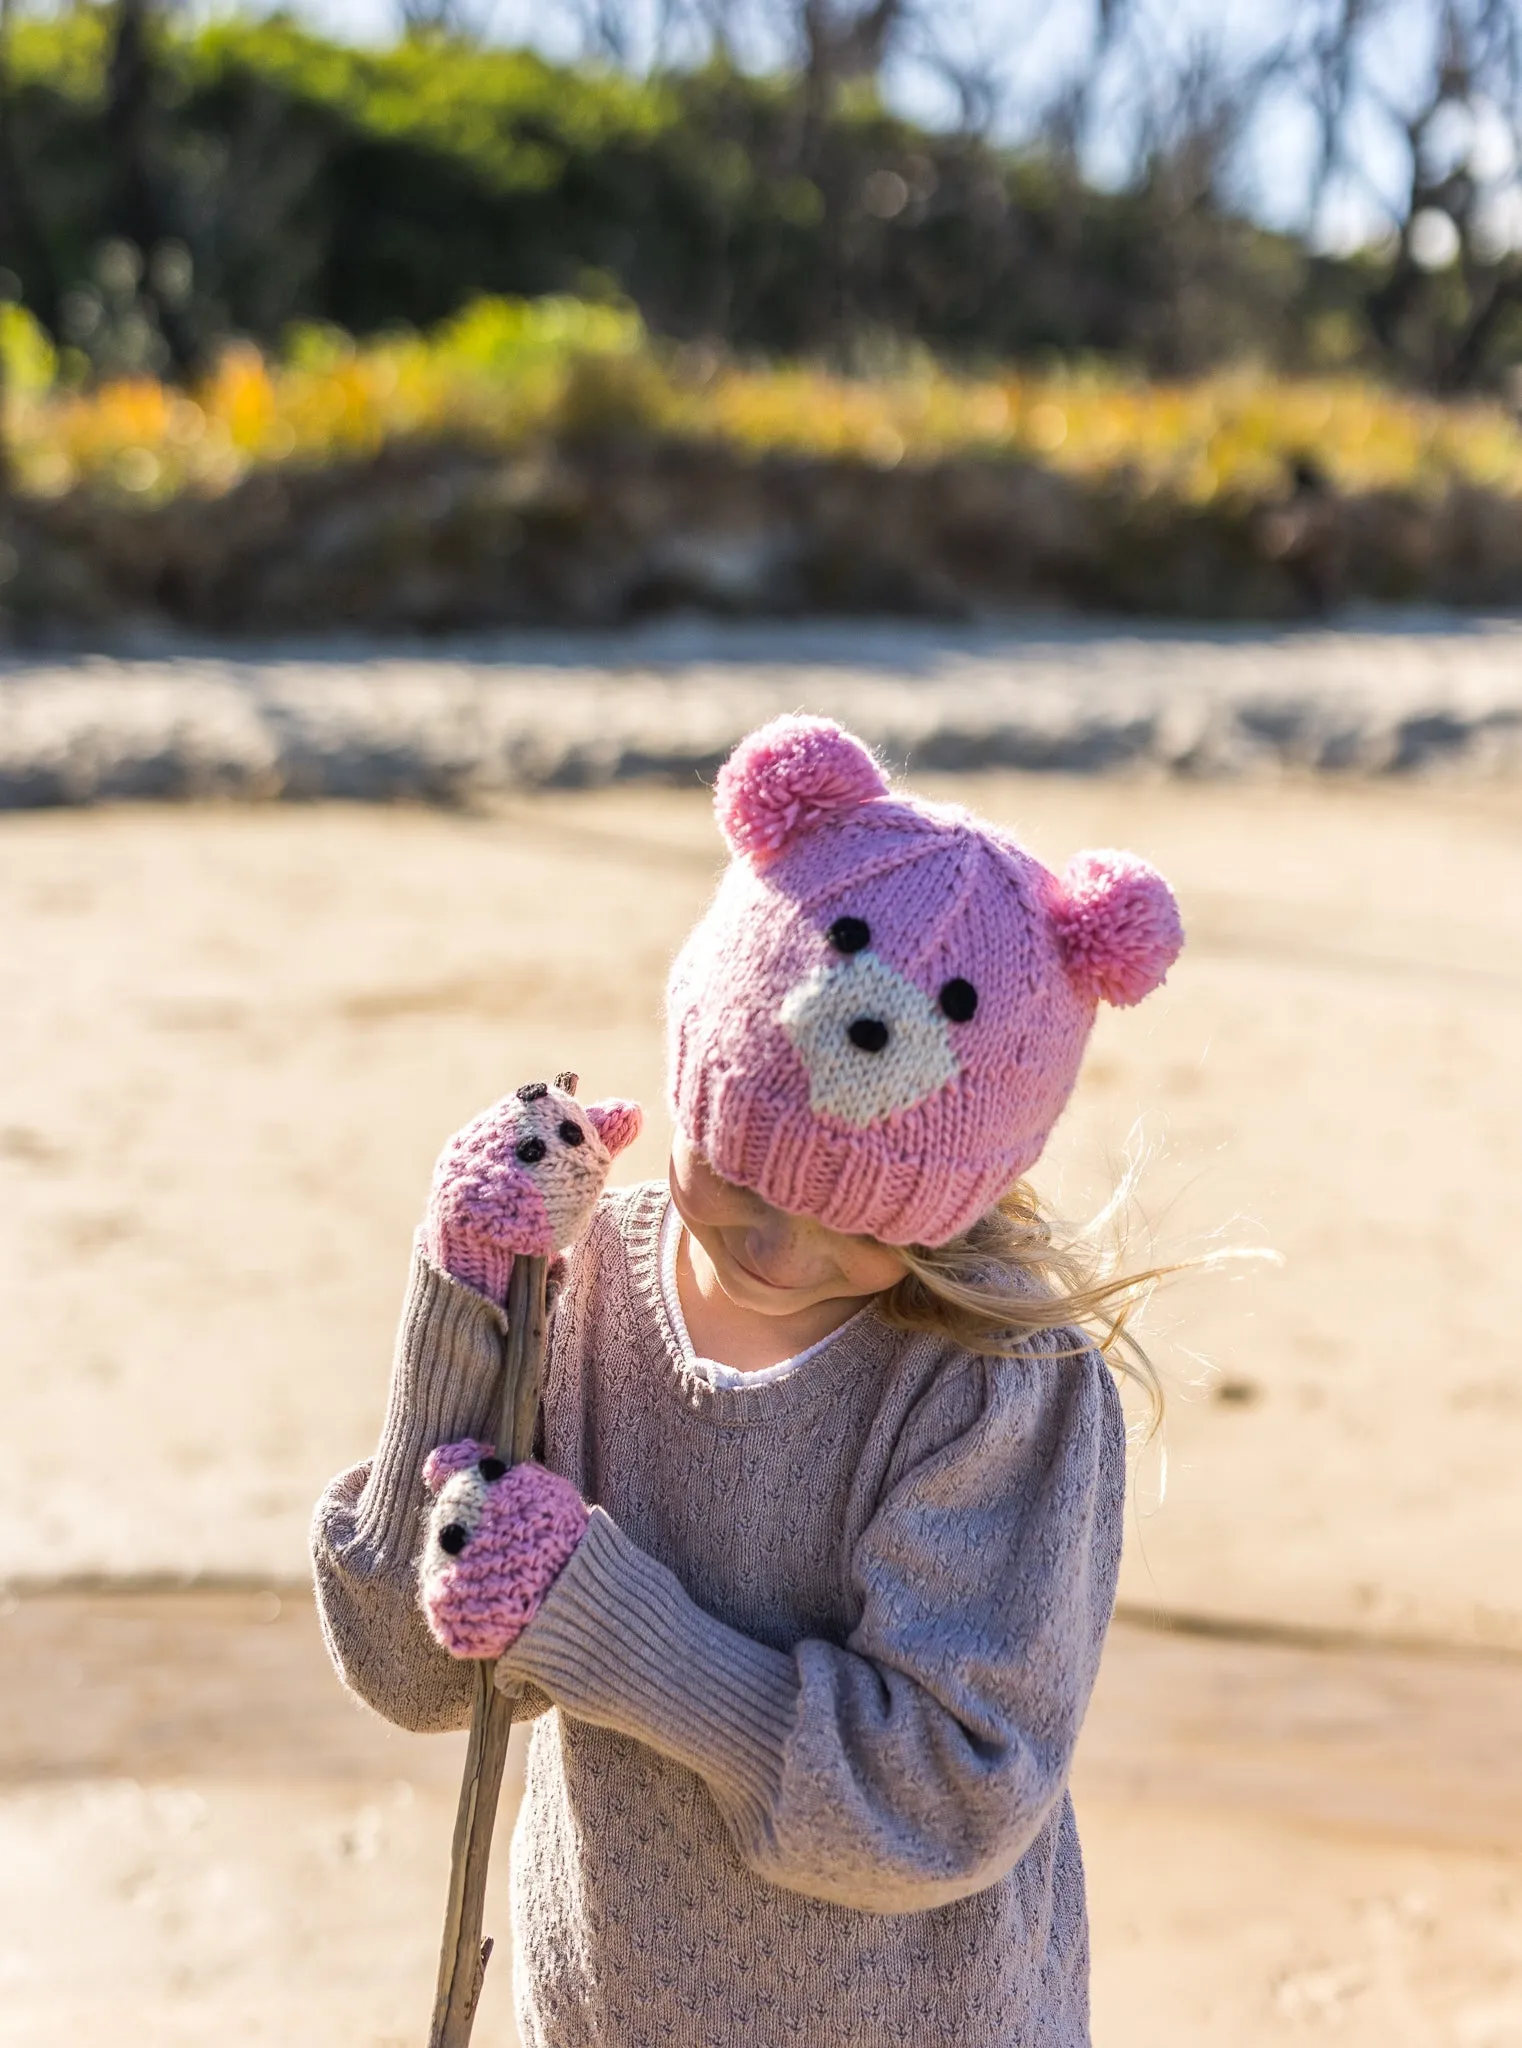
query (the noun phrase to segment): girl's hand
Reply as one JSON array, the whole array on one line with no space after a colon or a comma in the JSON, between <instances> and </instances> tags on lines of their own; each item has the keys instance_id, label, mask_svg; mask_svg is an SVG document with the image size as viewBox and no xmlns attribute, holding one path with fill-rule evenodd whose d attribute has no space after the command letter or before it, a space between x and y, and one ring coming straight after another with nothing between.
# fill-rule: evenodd
<instances>
[{"instance_id":1,"label":"girl's hand","mask_svg":"<svg viewBox=\"0 0 1522 2048\"><path fill-rule=\"evenodd\" d=\"M487 1444L467 1440L434 1450L424 1465L424 1482L436 1494L421 1564L421 1603L432 1634L453 1657L495 1660L507 1651L530 1622L584 1535L589 1517L574 1485L534 1463L507 1468Z\"/></svg>"},{"instance_id":2,"label":"girl's hand","mask_svg":"<svg viewBox=\"0 0 1522 2048\"><path fill-rule=\"evenodd\" d=\"M574 1100L574 1075L562 1075L555 1084L529 1082L476 1117L449 1141L436 1164L422 1235L425 1251L434 1264L490 1300L504 1303L515 1255L552 1257L573 1243L587 1225L616 1154L637 1136L642 1120L638 1104L616 1100L583 1107Z\"/></svg>"}]
</instances>

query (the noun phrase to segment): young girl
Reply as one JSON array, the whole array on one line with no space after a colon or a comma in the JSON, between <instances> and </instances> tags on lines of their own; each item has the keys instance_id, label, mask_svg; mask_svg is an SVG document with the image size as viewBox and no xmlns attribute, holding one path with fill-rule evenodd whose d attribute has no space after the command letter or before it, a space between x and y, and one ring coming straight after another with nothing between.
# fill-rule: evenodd
<instances>
[{"instance_id":1,"label":"young girl","mask_svg":"<svg viewBox=\"0 0 1522 2048\"><path fill-rule=\"evenodd\" d=\"M1070 1094L1099 999L1129 1005L1159 983L1182 943L1174 899L1153 870L1121 853L1079 855L1061 880L972 814L892 792L866 748L824 720L784 718L743 741L718 778L717 813L734 859L669 981L670 1086L677 1131L668 1180L607 1195L570 1257L554 1318L539 1465L484 1468L509 1511L428 1528L427 1454L486 1431L502 1342L500 1222L447 1164L511 1140L488 1116L444 1159L416 1260L377 1457L333 1481L314 1525L317 1583L328 1642L345 1682L391 1720L417 1730L459 1728L469 1717L471 1656L500 1650L499 1683L523 1686L536 1723L511 1864L519 2021L525 2048L952 2048L1077 2048L1088 2040L1086 1905L1067 1774L1111 1609L1121 1544L1126 1438L1111 1371L1075 1315L1117 1332L1125 1288L1083 1287L1021 1185ZM459 1550L476 1539L489 1550L467 1630L447 1594ZM468 1441L429 1465L436 1486L486 1449Z\"/></svg>"}]
</instances>

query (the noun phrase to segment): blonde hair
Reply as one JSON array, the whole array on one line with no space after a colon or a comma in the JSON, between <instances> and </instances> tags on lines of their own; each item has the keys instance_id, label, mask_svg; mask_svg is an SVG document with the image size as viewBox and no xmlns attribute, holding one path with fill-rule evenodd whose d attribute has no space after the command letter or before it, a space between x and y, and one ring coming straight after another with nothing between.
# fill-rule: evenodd
<instances>
[{"instance_id":1,"label":"blonde hair","mask_svg":"<svg viewBox=\"0 0 1522 2048\"><path fill-rule=\"evenodd\" d=\"M906 1274L879 1298L879 1311L894 1327L940 1333L968 1349L991 1356L1014 1356L1033 1332L1076 1328L1093 1340L1116 1376L1137 1385L1147 1397L1149 1436L1162 1420L1164 1397L1159 1373L1130 1325L1162 1279L1175 1272L1212 1263L1212 1256L1121 1271L1125 1246L1124 1223L1136 1176L1130 1169L1100 1215L1082 1229L1065 1229L1044 1213L1038 1195L1028 1182L1018 1181L990 1212L945 1245L899 1247Z\"/></svg>"}]
</instances>

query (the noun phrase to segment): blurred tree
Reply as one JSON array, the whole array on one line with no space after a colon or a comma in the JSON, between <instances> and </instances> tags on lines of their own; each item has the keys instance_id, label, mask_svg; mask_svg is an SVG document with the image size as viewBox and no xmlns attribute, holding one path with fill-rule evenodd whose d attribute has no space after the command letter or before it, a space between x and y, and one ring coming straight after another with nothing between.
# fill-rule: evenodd
<instances>
[{"instance_id":1,"label":"blurred tree","mask_svg":"<svg viewBox=\"0 0 1522 2048\"><path fill-rule=\"evenodd\" d=\"M478 292L619 291L634 299L658 333L775 353L822 352L855 363L918 344L975 359L1089 349L1149 362L1158 336L1169 361L1200 368L1251 345L1276 357L1294 350L1295 247L1233 217L1219 228L1230 287L1184 315L1167 301L1175 271L1150 240L1162 215L1131 191L1097 192L1037 144L1013 152L970 130L930 133L886 112L867 81L842 86L834 114L808 131L797 76L754 77L718 63L637 83L609 69L556 67L530 55L422 37L381 52L333 46L280 19L166 34L157 55L153 169L172 198L177 239L142 265L122 232L102 125L108 44L94 15L32 24L23 43L23 149L68 293L60 334L103 370L127 365L144 283L165 298L171 275L193 284L193 332L203 351L229 330L275 341L291 320L328 320L356 331L442 319ZM29 272L0 249L38 308Z\"/></svg>"},{"instance_id":2,"label":"blurred tree","mask_svg":"<svg viewBox=\"0 0 1522 2048\"><path fill-rule=\"evenodd\" d=\"M458 42L475 43L484 42L489 35L495 9L494 0L398 0L401 31L408 36L441 36Z\"/></svg>"},{"instance_id":3,"label":"blurred tree","mask_svg":"<svg viewBox=\"0 0 1522 2048\"><path fill-rule=\"evenodd\" d=\"M809 98L822 117L833 111L842 86L860 79L876 81L895 41L903 29L908 11L906 0L867 0L867 4L852 4L852 0L796 0L796 32L802 48L804 77Z\"/></svg>"},{"instance_id":4,"label":"blurred tree","mask_svg":"<svg viewBox=\"0 0 1522 2048\"><path fill-rule=\"evenodd\" d=\"M33 306L44 323L57 332L60 322L60 285L52 249L34 209L22 150L18 146L11 57L13 17L12 0L0 0L0 250L14 251L15 260L24 265L29 276Z\"/></svg>"},{"instance_id":5,"label":"blurred tree","mask_svg":"<svg viewBox=\"0 0 1522 2048\"><path fill-rule=\"evenodd\" d=\"M185 297L166 285L176 268L165 252L181 246L172 221L170 201L160 169L158 68L153 0L115 0L103 126L112 170L112 239L104 245L95 264L103 311L118 313L114 324L94 323L98 330L112 335L127 367L169 367L186 378L198 367L200 355Z\"/></svg>"},{"instance_id":6,"label":"blurred tree","mask_svg":"<svg viewBox=\"0 0 1522 2048\"><path fill-rule=\"evenodd\" d=\"M624 0L573 0L572 11L575 17L582 47L589 56L627 70L637 68L638 52L630 11ZM662 8L662 16L669 19L671 8Z\"/></svg>"},{"instance_id":7,"label":"blurred tree","mask_svg":"<svg viewBox=\"0 0 1522 2048\"><path fill-rule=\"evenodd\" d=\"M847 280L862 268L864 214L891 219L893 212L874 207L856 166L837 166L828 142L844 90L856 84L875 88L886 58L906 19L904 0L781 0L792 14L791 25L801 60L801 89L791 172L802 190L818 192L820 260L805 307L801 338L805 348L839 358L850 350L858 322ZM867 180L895 176L891 171L873 170Z\"/></svg>"},{"instance_id":8,"label":"blurred tree","mask_svg":"<svg viewBox=\"0 0 1522 2048\"><path fill-rule=\"evenodd\" d=\"M1232 153L1239 156L1256 114L1267 104L1308 114L1318 137L1303 228L1312 245L1346 241L1349 225L1363 245L1339 280L1322 259L1319 280L1361 324L1373 358L1413 381L1448 390L1497 381L1522 354L1522 0L1295 0L1276 51L1257 76ZM1359 279L1355 307L1344 291L1351 274ZM1385 166L1398 166L1394 184Z\"/></svg>"},{"instance_id":9,"label":"blurred tree","mask_svg":"<svg viewBox=\"0 0 1522 2048\"><path fill-rule=\"evenodd\" d=\"M233 332L276 343L290 321L328 320L358 331L443 318L479 291L625 293L673 339L866 364L922 345L963 360L1093 351L1182 375L1248 354L1293 368L1372 366L1454 388L1502 384L1521 355L1515 0L1285 0L1242 43L1186 34L1141 0L1095 0L1083 49L1037 94L1021 77L981 0L573 0L588 63L561 66L481 40L490 15L416 17L416 32L385 51L331 44L281 17L191 29L159 0L111 0L14 24L13 62L0 61L0 258L46 326L104 374L162 362L184 374ZM1311 114L1320 140L1303 215L1322 243L1255 224L1252 157L1269 111ZM946 86L948 120L932 131L891 114L877 89L880 70L912 55ZM1405 66L1405 98L1379 95L1378 37L1419 14L1433 32ZM1359 221L1384 206L1389 245L1340 256L1325 247L1328 220L1357 188ZM1406 190L1383 190L1368 163L1370 121L1382 120L1410 163Z\"/></svg>"},{"instance_id":10,"label":"blurred tree","mask_svg":"<svg viewBox=\"0 0 1522 2048\"><path fill-rule=\"evenodd\" d=\"M1398 212L1396 254L1388 277L1368 301L1371 324L1379 343L1438 389L1464 389L1475 382L1498 339L1511 329L1512 353L1522 353L1522 268L1517 245L1522 232L1517 163L1522 143L1522 16L1513 0L1444 0L1435 26L1430 69L1402 113L1408 175Z\"/></svg>"}]
</instances>

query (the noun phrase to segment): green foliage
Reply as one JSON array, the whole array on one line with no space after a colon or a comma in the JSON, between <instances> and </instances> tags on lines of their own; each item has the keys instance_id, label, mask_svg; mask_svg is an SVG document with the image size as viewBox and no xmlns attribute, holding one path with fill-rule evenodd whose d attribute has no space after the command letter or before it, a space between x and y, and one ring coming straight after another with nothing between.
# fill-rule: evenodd
<instances>
[{"instance_id":1,"label":"green foliage","mask_svg":"<svg viewBox=\"0 0 1522 2048\"><path fill-rule=\"evenodd\" d=\"M11 303L0 303L0 375L5 393L12 398L31 399L45 394L52 388L58 373L58 355L50 339L37 321L24 307Z\"/></svg>"},{"instance_id":2,"label":"green foliage","mask_svg":"<svg viewBox=\"0 0 1522 2048\"><path fill-rule=\"evenodd\" d=\"M501 378L519 375L540 362L565 357L619 357L636 355L646 347L646 335L640 317L627 306L551 297L533 301L482 298L474 301L431 336L433 355L442 365Z\"/></svg>"},{"instance_id":3,"label":"green foliage","mask_svg":"<svg viewBox=\"0 0 1522 2048\"><path fill-rule=\"evenodd\" d=\"M336 44L277 16L166 32L159 49L152 151L171 255L185 252L193 287L180 319L206 364L229 335L276 347L287 328L328 324L359 336L436 325L479 297L619 297L636 306L654 333L754 353L855 362L890 338L964 364L1096 355L1175 377L1246 359L1296 370L1398 368L1405 359L1375 331L1383 269L1312 258L1293 241L1205 207L1182 208L1162 185L1106 194L1081 186L1057 163L916 129L857 91L819 132L785 80L744 78L721 68L651 81L428 36L379 51ZM99 371L121 369L152 319L156 252L146 251L144 296L87 331L101 247L115 233L116 183L102 120L109 13L87 5L15 27L10 115L26 208L0 203L0 260L22 278L26 300L58 338L87 350ZM1500 322L1471 382L1493 381L1517 337Z\"/></svg>"},{"instance_id":4,"label":"green foliage","mask_svg":"<svg viewBox=\"0 0 1522 2048\"><path fill-rule=\"evenodd\" d=\"M466 163L485 187L499 192L542 191L555 185L571 154L587 154L655 135L675 119L678 110L661 91L614 74L588 74L553 66L532 52L482 49L437 38L411 38L388 50L365 50L328 43L282 18L253 23L225 23L208 29L177 52L191 91L204 90L240 77L255 77L293 102L309 101L366 134Z\"/></svg>"},{"instance_id":5,"label":"green foliage","mask_svg":"<svg viewBox=\"0 0 1522 2048\"><path fill-rule=\"evenodd\" d=\"M103 6L83 6L43 17L23 17L12 24L9 33L10 72L16 87L42 86L83 104L96 100L103 90L109 43L109 15Z\"/></svg>"}]
</instances>

